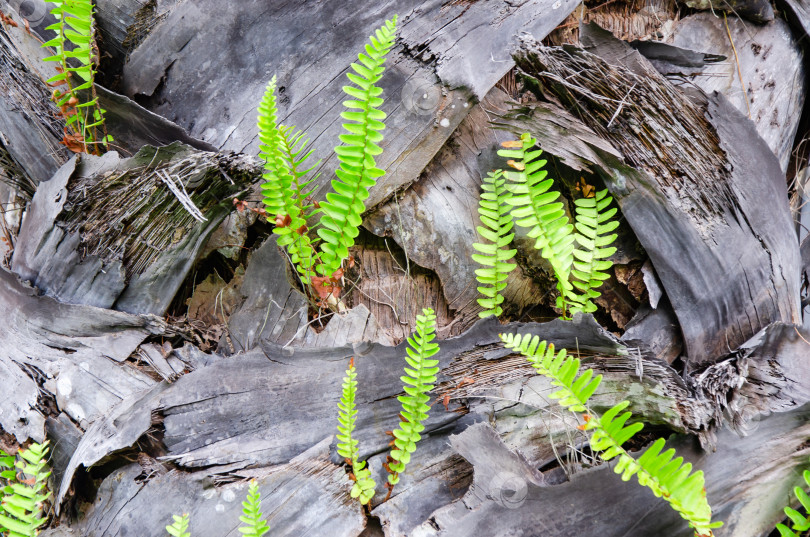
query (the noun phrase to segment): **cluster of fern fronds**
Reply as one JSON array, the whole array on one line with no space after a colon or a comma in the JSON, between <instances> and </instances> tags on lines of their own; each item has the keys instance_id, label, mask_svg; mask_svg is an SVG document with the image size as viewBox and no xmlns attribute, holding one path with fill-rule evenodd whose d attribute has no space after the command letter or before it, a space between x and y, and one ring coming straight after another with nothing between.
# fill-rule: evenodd
<instances>
[{"instance_id":1,"label":"cluster of fern fronds","mask_svg":"<svg viewBox=\"0 0 810 537\"><path fill-rule=\"evenodd\" d=\"M243 515L239 517L242 524L238 529L245 537L261 537L269 531L269 526L264 520L264 516L261 511L261 495L258 488L258 485L255 480L250 482L247 498L243 503ZM181 516L177 515L173 515L173 523L165 528L171 537L191 537L191 533L187 530L191 519L187 513Z\"/></svg>"},{"instance_id":2,"label":"cluster of fern fronds","mask_svg":"<svg viewBox=\"0 0 810 537\"><path fill-rule=\"evenodd\" d=\"M392 448L384 466L389 474L386 486L389 495L409 463L424 430L424 424L430 408L427 404L429 397L428 393L433 389L438 371L438 360L431 359L439 350L439 345L435 343L436 317L432 309L426 308L416 319L416 332L408 338L405 373L402 377L404 395L397 397L402 405L399 427L390 433L395 438L391 443ZM352 469L351 478L355 481L350 495L366 505L376 493L376 484L365 461L359 461L358 440L353 437L357 412L355 402L357 390L356 369L352 358L343 381L341 400L339 404L339 418L337 451Z\"/></svg>"},{"instance_id":3,"label":"cluster of fern fronds","mask_svg":"<svg viewBox=\"0 0 810 537\"><path fill-rule=\"evenodd\" d=\"M312 151L306 151L307 141L305 134L293 127L279 124L275 94L275 77L269 84L259 108L260 157L265 165L263 191L265 210L268 220L274 223L279 245L285 247L303 284L313 292L321 306L334 306L341 289L344 264L358 234L369 190L385 172L376 166L375 157L381 153L385 114L380 108L383 102L381 89L377 84L383 75L385 58L394 45L397 17L395 16L375 32L347 76L352 84L342 88L350 98L342 103L348 110L343 112L345 134L340 135L341 145L334 149L340 165L331 183L332 189L321 204L313 202L308 186L315 178L307 178L316 165L307 164ZM310 228L308 222L316 215L320 215L318 224Z\"/></svg>"},{"instance_id":4,"label":"cluster of fern fronds","mask_svg":"<svg viewBox=\"0 0 810 537\"><path fill-rule=\"evenodd\" d=\"M578 312L589 313L597 310L593 300L601 294L596 290L609 276L606 272L613 264L608 259L616 250L611 246L617 235L612 233L619 225L613 218L616 208L608 208L613 199L603 190L575 201L575 224L570 223L561 202L557 201L561 194L551 189L553 181L543 168L547 161L539 159L543 151L533 149L537 141L528 134L523 134L520 140L506 142L498 154L508 159L510 170L491 173L484 179L479 207L481 225L476 229L486 242L473 244L478 253L472 258L484 267L475 271L480 285L478 289L483 296L477 301L485 309L479 315L483 317L502 314L503 295L508 275L516 266L512 261L516 251L508 247L514 235L512 231L513 221L519 226L529 229L528 236L536 241L534 246L550 264L556 278L558 295L556 304L565 319Z\"/></svg>"},{"instance_id":5,"label":"cluster of fern fronds","mask_svg":"<svg viewBox=\"0 0 810 537\"><path fill-rule=\"evenodd\" d=\"M0 450L0 523L0 537L35 537L46 520L43 510L43 505L50 498L50 493L47 489L47 482L50 472L47 465L48 455L48 442L31 444L27 449L21 449L15 458Z\"/></svg>"},{"instance_id":6,"label":"cluster of fern fronds","mask_svg":"<svg viewBox=\"0 0 810 537\"><path fill-rule=\"evenodd\" d=\"M55 88L52 96L66 122L62 143L71 151L98 154L112 142L112 137L106 133L104 118L105 111L100 107L94 84L99 58L98 50L95 42L94 11L92 0L53 0L54 6L51 11L58 21L46 29L56 32L56 36L42 45L53 48L55 54L43 60L58 63L57 74L46 81Z\"/></svg>"},{"instance_id":7,"label":"cluster of fern fronds","mask_svg":"<svg viewBox=\"0 0 810 537\"><path fill-rule=\"evenodd\" d=\"M687 521L697 537L709 537L713 535L713 528L721 526L722 522L711 522L711 508L707 500L702 470L692 473L690 463L684 464L682 457L673 458L676 450L672 449L661 452L665 443L664 439L658 439L636 460L622 446L644 427L640 422L628 424L631 413L625 410L630 402L622 400L601 416L588 408L588 401L601 383L601 374L594 377L591 369L581 371L580 360L567 355L564 349L555 353L554 345L549 345L537 336L516 334L502 334L501 339L506 348L515 350L526 357L537 372L551 380L552 385L559 389L548 396L558 401L562 407L583 416L584 423L580 429L590 433L590 447L604 461L619 460L614 469L626 481L635 476L640 484L649 488L656 497L662 498Z\"/></svg>"}]
</instances>

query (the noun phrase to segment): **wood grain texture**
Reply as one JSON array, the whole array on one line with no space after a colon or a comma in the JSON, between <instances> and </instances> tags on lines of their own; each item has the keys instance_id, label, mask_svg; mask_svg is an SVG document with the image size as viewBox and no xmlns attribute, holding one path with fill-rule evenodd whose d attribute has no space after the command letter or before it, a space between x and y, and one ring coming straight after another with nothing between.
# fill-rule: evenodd
<instances>
[{"instance_id":1,"label":"wood grain texture","mask_svg":"<svg viewBox=\"0 0 810 537\"><path fill-rule=\"evenodd\" d=\"M35 183L46 181L67 161L69 153L60 143L64 122L56 117L58 110L50 99L51 91L43 81L56 73L51 66L41 60L50 54L40 48L37 40L25 33L23 20L5 0L0 0L0 10L12 18L18 26L14 27L0 23L0 134L0 142L16 162Z\"/></svg>"},{"instance_id":2,"label":"wood grain texture","mask_svg":"<svg viewBox=\"0 0 810 537\"><path fill-rule=\"evenodd\" d=\"M691 75L695 85L708 94L717 91L723 94L735 108L754 122L758 133L776 155L783 171L787 170L806 95L805 71L802 59L802 50L785 21L777 19L763 25L751 25L731 16L726 20L732 38L728 35L724 20L709 13L700 13L678 21L668 42L680 47L725 56L726 60L720 63L712 63L701 69L680 69Z\"/></svg>"},{"instance_id":3,"label":"wood grain texture","mask_svg":"<svg viewBox=\"0 0 810 537\"><path fill-rule=\"evenodd\" d=\"M4 304L3 343L0 347L0 392L4 394L0 401L0 426L23 443L27 438L43 441L45 420L39 397L52 398L76 423L87 424L129 395L148 389L156 382L140 371L123 362L148 335L162 333L165 329L161 319L137 316L93 307L62 304L49 297L38 296L34 290L21 284L16 276L0 269L0 304Z\"/></svg>"},{"instance_id":4,"label":"wood grain texture","mask_svg":"<svg viewBox=\"0 0 810 537\"><path fill-rule=\"evenodd\" d=\"M158 149L146 147L132 158L122 159L113 151L102 157L85 156L81 161L71 160L35 195L28 217L24 221L11 265L15 272L47 293L69 303L82 303L136 313L163 314L202 250L206 240L233 208L228 198L243 193L245 186L259 171L251 158L224 157L175 144ZM202 212L204 221L196 220L166 184L167 176L180 185L193 204Z\"/></svg>"},{"instance_id":5,"label":"wood grain texture","mask_svg":"<svg viewBox=\"0 0 810 537\"><path fill-rule=\"evenodd\" d=\"M279 1L268 7L252 0L240 0L224 11L212 0L179 3L131 55L122 80L124 94L140 99L151 110L183 126L194 136L225 150L257 153L256 107L272 74L278 76L280 119L286 124L294 124L308 133L317 159L323 159L318 187L329 183L337 163L332 151L341 130L339 114L342 109L344 73L371 32L396 12L400 17L400 40L386 63L388 71L381 82L386 100L383 108L388 115L383 152L377 164L388 172L371 191L366 207L372 207L415 180L465 116L476 99L480 99L513 65L505 51L513 36L524 30L540 37L552 30L577 4L573 1L531 0L523 2L445 2L437 0L378 1L372 9L358 0L335 3Z\"/></svg>"},{"instance_id":6,"label":"wood grain texture","mask_svg":"<svg viewBox=\"0 0 810 537\"><path fill-rule=\"evenodd\" d=\"M584 121L604 139L625 152L625 162L593 147L605 181L651 260L682 327L689 362L696 365L716 360L774 321L796 322L799 318L799 250L789 211L785 181L778 160L757 133L754 126L719 94L708 95L706 109L693 108L690 113L699 118L706 114L709 136L718 136L709 146L698 146L692 138L689 147L679 146L666 130L638 130L632 117L641 110L674 115L668 122L676 131L694 120L676 118L691 106L685 99L679 108L661 107L662 92L678 92L649 66L644 77L625 68L609 65L591 54L572 50L557 53L563 63L576 58L622 75L628 87L610 89L625 95L635 84L639 94L618 118L610 130L594 115ZM716 155L723 164L704 175L668 164L677 152L695 152L697 147ZM548 73L535 61L549 52L528 41L517 57L521 69L531 77L553 78L561 73ZM599 109L603 104L587 92L603 90L598 78L592 78L595 86L580 80L575 84L585 84L581 111ZM564 99L571 99L571 92L553 80L549 86ZM514 121L514 132L532 132L531 121ZM650 132L667 138L645 149ZM655 175L629 167L630 162L640 168L661 170ZM552 139L545 149L554 154L556 146ZM639 65L646 61L638 56Z\"/></svg>"},{"instance_id":7,"label":"wood grain texture","mask_svg":"<svg viewBox=\"0 0 810 537\"><path fill-rule=\"evenodd\" d=\"M172 515L188 513L190 517L189 530L193 535L227 537L242 536L239 530L242 505L248 490L246 477L256 479L262 499L261 508L273 534L280 536L325 535L340 537L355 537L361 533L366 522L359 504L347 495L351 483L343 468L329 461L329 439L325 439L285 464L242 474L235 472L223 473L204 471L189 473L161 468L160 464L148 469L136 462L113 471L102 483L99 489L99 500L91 506L81 521L42 532L42 537L124 537L136 533L144 537L165 537L165 528L172 520ZM214 487L213 483L226 479L230 484Z\"/></svg>"}]
</instances>

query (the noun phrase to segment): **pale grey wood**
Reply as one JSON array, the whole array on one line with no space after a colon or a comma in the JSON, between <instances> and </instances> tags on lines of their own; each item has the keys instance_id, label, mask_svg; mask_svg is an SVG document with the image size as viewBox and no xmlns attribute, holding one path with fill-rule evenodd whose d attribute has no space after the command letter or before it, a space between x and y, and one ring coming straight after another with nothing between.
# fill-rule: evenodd
<instances>
[{"instance_id":1,"label":"pale grey wood","mask_svg":"<svg viewBox=\"0 0 810 537\"><path fill-rule=\"evenodd\" d=\"M802 48L785 21L777 19L763 25L750 25L733 16L727 19L736 54L729 39L724 20L709 13L700 13L678 21L669 42L680 47L726 56L727 60L690 71L694 84L708 94L718 90L743 114L755 122L758 133L777 156L783 171L787 170L806 95L805 73Z\"/></svg>"},{"instance_id":2,"label":"pale grey wood","mask_svg":"<svg viewBox=\"0 0 810 537\"><path fill-rule=\"evenodd\" d=\"M343 74L373 30L397 12L400 16L401 38L387 62L388 71L382 81L388 116L383 152L377 163L389 172L372 190L366 206L370 208L418 178L426 162L437 152L470 109L513 65L506 51L515 34L525 31L540 37L548 33L574 9L576 1L531 0L524 2L448 3L437 0L386 0L369 9L366 3L355 1L326 4L315 2L279 2L260 8L247 0L239 0L223 11L215 1L180 2L131 55L122 80L123 93L147 103L147 107L184 127L194 136L225 150L235 150L255 154L258 150L256 110L270 76L278 76L280 119L286 124L294 124L308 132L316 159L323 159L318 187L330 182L337 163L332 151L340 132Z\"/></svg>"},{"instance_id":3,"label":"pale grey wood","mask_svg":"<svg viewBox=\"0 0 810 537\"><path fill-rule=\"evenodd\" d=\"M188 514L190 519L189 531L194 535L224 537L241 536L239 519L248 488L247 480L236 473L227 480L239 479L234 483L212 487L223 476L215 471L181 472L160 467L159 463L147 467L134 463L113 471L102 483L99 490L99 501L90 506L82 520L41 533L43 537L61 537L75 535L86 537L123 537L136 533L144 537L162 537L166 535L165 526L172 522L172 515ZM256 479L262 499L261 508L273 536L327 535L337 537L355 537L361 533L366 523L360 504L348 496L351 483L344 469L329 460L329 437L282 465L248 472L242 476Z\"/></svg>"},{"instance_id":4,"label":"pale grey wood","mask_svg":"<svg viewBox=\"0 0 810 537\"><path fill-rule=\"evenodd\" d=\"M165 326L159 318L138 316L87 306L75 306L60 303L49 297L38 296L35 290L21 284L13 274L0 269L0 302L4 308L2 344L0 348L0 392L5 395L0 400L0 427L23 443L27 438L43 441L45 420L39 405L39 396L46 394L78 424L85 426L129 395L148 389L155 382L145 374L123 362L148 335L163 333Z\"/></svg>"},{"instance_id":5,"label":"pale grey wood","mask_svg":"<svg viewBox=\"0 0 810 537\"><path fill-rule=\"evenodd\" d=\"M28 217L24 220L12 262L13 271L62 302L87 304L135 313L163 314L194 264L207 239L233 209L229 197L241 195L246 185L259 171L252 158L196 151L191 147L177 143L161 148L145 147L131 158L123 159L114 151L99 157L85 155L77 167L72 159L35 195ZM167 176L181 183L190 200L205 211L202 221L193 221L182 203L161 178ZM143 186L128 194L123 194L135 180L143 181ZM100 251L91 241L114 245ZM85 219L78 224L77 213Z\"/></svg>"}]
</instances>

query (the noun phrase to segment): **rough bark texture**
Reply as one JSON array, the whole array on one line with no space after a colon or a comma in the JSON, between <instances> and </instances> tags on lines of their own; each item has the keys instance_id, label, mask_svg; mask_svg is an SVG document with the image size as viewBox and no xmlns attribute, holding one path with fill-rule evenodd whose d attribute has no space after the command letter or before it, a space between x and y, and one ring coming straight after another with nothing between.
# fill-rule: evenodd
<instances>
[{"instance_id":1,"label":"rough bark texture","mask_svg":"<svg viewBox=\"0 0 810 537\"><path fill-rule=\"evenodd\" d=\"M810 279L810 241L798 244L784 174L797 177L794 198L805 198L801 152L792 155L806 93L799 26L808 27L806 5L790 0L788 25L755 0L725 5L765 24L754 26L701 14L681 19L672 1L655 8L632 2L594 8L577 16L612 22L629 44L592 25L568 24L554 33L580 36L583 47L545 48L522 31L541 39L573 11L574 0L322 2L230 2L227 9L213 0L97 0L103 82L124 95L98 87L118 153L73 159L59 144L62 128L43 81L55 73L17 9L40 35L52 19L42 1L0 0L0 10L18 25L0 21L0 203L9 203L0 227L11 269L0 268L0 446L51 439L56 523L43 537L163 536L172 514L190 513L192 535L235 536L247 479L257 478L272 535L347 536L690 535L686 523L647 490L614 475L609 465L595 465L576 417L562 412L548 395L554 387L497 342L502 331L529 331L570 350L604 378L592 407L601 412L625 398L647 429L632 446L638 449L661 435L706 474L707 492L723 536L764 537L771 530L807 462L810 331L801 327L802 285ZM383 81L388 117L381 165L388 175L374 188L345 280L345 313L322 313L317 320L264 218L234 208L233 198L257 200L255 108L271 75L278 75L282 121L308 130L325 186L332 177L345 70L370 32L397 11L401 30ZM550 270L522 229L514 240L519 268L510 276L505 305L509 322L479 321L473 250L481 176L505 164L495 155L500 143L524 132L537 138L569 212L588 184L609 188L622 212L614 264L595 317L555 321ZM357 437L378 483L384 482L389 430L397 426L406 342L417 313L426 305L437 310L441 368L423 440L388 501L380 486L367 514L349 495L351 480L334 448L342 373L353 356L360 381Z\"/></svg>"}]
</instances>

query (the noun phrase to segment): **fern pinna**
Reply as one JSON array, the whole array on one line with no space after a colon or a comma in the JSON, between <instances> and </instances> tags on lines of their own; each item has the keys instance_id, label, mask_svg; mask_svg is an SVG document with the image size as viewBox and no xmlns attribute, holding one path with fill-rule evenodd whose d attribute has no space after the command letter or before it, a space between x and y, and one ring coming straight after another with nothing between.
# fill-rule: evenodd
<instances>
[{"instance_id":1,"label":"fern pinna","mask_svg":"<svg viewBox=\"0 0 810 537\"><path fill-rule=\"evenodd\" d=\"M478 281L483 285L477 289L484 296L477 301L485 310L479 313L479 317L500 316L503 312L501 305L504 299L501 293L506 286L507 274L516 268L516 264L511 262L517 250L507 248L515 234L510 232L513 227L513 220L506 202L510 194L506 185L506 179L502 177L502 171L490 172L483 180L478 212L482 225L477 227L478 234L488 242L482 243L473 243L473 247L480 254L472 254L472 259L485 267L475 271Z\"/></svg>"},{"instance_id":2,"label":"fern pinna","mask_svg":"<svg viewBox=\"0 0 810 537\"><path fill-rule=\"evenodd\" d=\"M784 508L784 512L791 522L791 528L784 524L777 524L776 528L779 532L781 537L800 537L810 530L810 519L798 511L788 506ZM806 513L810 513L810 495L798 486L794 488L794 492L802 507ZM806 485L810 486L810 471L806 470L802 473Z\"/></svg>"},{"instance_id":3,"label":"fern pinna","mask_svg":"<svg viewBox=\"0 0 810 537\"><path fill-rule=\"evenodd\" d=\"M311 202L311 193L305 190L315 178L304 179L317 165L305 164L312 152L307 152L305 135L293 127L279 125L275 93L275 76L269 84L258 109L259 119L260 158L265 164L263 191L265 210L279 237L278 244L286 248L304 284L312 287L324 303L337 298L342 264L359 231L368 191L385 172L376 167L374 157L380 154L385 115L379 108L383 102L381 88L376 85L384 71L383 64L394 43L397 17L395 16L381 27L370 40L347 76L357 86L344 86L343 91L352 98L342 104L351 110L342 113L346 134L339 136L344 145L335 148L340 165L331 183L333 190L320 205ZM311 237L307 221L318 212L321 217Z\"/></svg>"},{"instance_id":4,"label":"fern pinna","mask_svg":"<svg viewBox=\"0 0 810 537\"><path fill-rule=\"evenodd\" d=\"M274 233L279 235L278 244L286 249L304 284L310 285L318 255L307 232L307 220L311 215L312 204L306 203L310 192L306 192L306 188L314 179L307 180L303 179L317 164L309 167L306 163L313 151L305 152L307 142L303 133L290 126L279 125L275 94L276 78L272 77L258 109L259 113L258 122L260 146L259 158L264 161L264 168L262 190L265 209L269 219L275 223Z\"/></svg>"},{"instance_id":5,"label":"fern pinna","mask_svg":"<svg viewBox=\"0 0 810 537\"><path fill-rule=\"evenodd\" d=\"M439 345L434 343L436 327L436 316L432 309L426 308L416 318L416 333L408 338L405 375L401 377L405 394L397 399L402 403L399 428L392 431L394 437L393 446L387 465L390 474L387 485L390 491L399 481L399 476L404 470L416 448L416 444L421 438L420 434L425 428L423 423L427 418L430 407L426 404L429 399L428 392L433 389L438 371L438 360L429 359L439 351Z\"/></svg>"},{"instance_id":6,"label":"fern pinna","mask_svg":"<svg viewBox=\"0 0 810 537\"><path fill-rule=\"evenodd\" d=\"M104 111L100 106L94 87L96 69L99 59L95 41L95 32L93 19L94 11L92 0L53 0L54 7L50 11L58 21L46 28L55 32L57 36L42 45L53 48L56 53L43 60L58 63L58 74L47 80L48 84L55 87L53 99L59 107L66 122L65 133L62 143L75 152L100 153L99 145L106 149L113 138L106 134L104 123ZM83 99L83 95L89 95L91 99Z\"/></svg>"},{"instance_id":7,"label":"fern pinna","mask_svg":"<svg viewBox=\"0 0 810 537\"><path fill-rule=\"evenodd\" d=\"M630 403L623 400L601 416L588 409L587 403L601 382L601 375L594 377L591 369L580 372L580 360L567 356L565 349L555 353L554 347L540 340L538 336L515 334L501 334L501 339L505 346L518 352L526 357L537 372L551 380L552 385L560 388L549 396L570 411L583 414L585 422L583 429L591 434L590 446L603 460L608 461L618 457L618 463L614 469L626 481L635 475L640 484L651 489L656 496L662 498L687 521L697 537L713 537L712 529L721 526L721 522L711 523L711 508L707 501L702 470L691 474L691 463L684 464L681 457L673 459L675 452L673 448L661 453L665 440L659 438L636 460L621 446L644 427L641 423L626 424L631 416L631 412L623 412Z\"/></svg>"},{"instance_id":8,"label":"fern pinna","mask_svg":"<svg viewBox=\"0 0 810 537\"><path fill-rule=\"evenodd\" d=\"M50 472L47 467L48 451L48 441L41 444L32 444L26 449L19 450L17 458L0 451L0 482L5 483L0 492L0 534L9 537L33 537L38 535L40 527L45 523L46 519L43 515L43 505L51 495L47 490L47 482Z\"/></svg>"},{"instance_id":9,"label":"fern pinna","mask_svg":"<svg viewBox=\"0 0 810 537\"><path fill-rule=\"evenodd\" d=\"M383 152L379 144L383 138L385 113L378 108L383 104L382 89L376 85L383 75L385 58L394 45L397 19L395 15L371 36L364 53L359 54L357 63L350 64L355 73L347 72L347 77L356 86L344 86L342 90L354 99L345 101L343 105L352 110L344 111L341 115L347 122L342 125L347 132L339 136L344 145L335 148L340 165L331 184L334 191L326 195L326 201L321 204L322 213L318 233L321 239L321 263L317 268L321 276L331 277L340 267L359 232L365 200L369 197L368 189L375 185L378 178L384 175L384 171L376 167L375 156Z\"/></svg>"},{"instance_id":10,"label":"fern pinna","mask_svg":"<svg viewBox=\"0 0 810 537\"><path fill-rule=\"evenodd\" d=\"M375 494L376 483L371 476L370 470L365 467L366 463L359 460L358 441L353 436L357 413L355 402L357 387L356 372L353 358L346 372L346 376L343 380L341 401L338 406L339 410L339 416L337 453L351 465L354 482L351 492L352 498L358 498L361 504L367 504Z\"/></svg>"}]
</instances>

